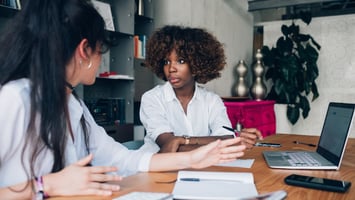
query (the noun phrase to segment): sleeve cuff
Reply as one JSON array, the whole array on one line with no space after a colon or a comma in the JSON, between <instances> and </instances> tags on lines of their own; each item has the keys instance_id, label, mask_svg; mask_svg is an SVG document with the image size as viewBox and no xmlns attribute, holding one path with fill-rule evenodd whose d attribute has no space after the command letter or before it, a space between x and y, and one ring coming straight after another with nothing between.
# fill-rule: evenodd
<instances>
[{"instance_id":1,"label":"sleeve cuff","mask_svg":"<svg viewBox=\"0 0 355 200\"><path fill-rule=\"evenodd\" d=\"M139 164L138 169L139 172L145 172L149 171L150 162L152 157L155 154L151 152L147 153L143 153L145 154L141 157Z\"/></svg>"}]
</instances>

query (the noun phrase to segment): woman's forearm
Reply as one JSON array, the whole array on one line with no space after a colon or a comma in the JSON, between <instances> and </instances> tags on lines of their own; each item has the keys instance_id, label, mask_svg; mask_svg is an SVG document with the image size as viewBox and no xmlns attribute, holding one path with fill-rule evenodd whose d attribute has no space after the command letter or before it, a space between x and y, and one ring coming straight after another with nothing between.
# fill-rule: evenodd
<instances>
[{"instance_id":1,"label":"woman's forearm","mask_svg":"<svg viewBox=\"0 0 355 200\"><path fill-rule=\"evenodd\" d=\"M194 137L190 137L190 141L188 145L182 144L181 143L177 151L181 152L190 151L195 149L199 147L210 143L215 141L219 139L221 140L233 138L233 136L231 135L225 135L221 136L210 136Z\"/></svg>"},{"instance_id":2,"label":"woman's forearm","mask_svg":"<svg viewBox=\"0 0 355 200\"><path fill-rule=\"evenodd\" d=\"M189 152L181 152L179 153L162 153L154 154L150 162L150 171L162 171L177 170L181 169L190 168L191 166L191 159L189 155Z\"/></svg>"},{"instance_id":3,"label":"woman's forearm","mask_svg":"<svg viewBox=\"0 0 355 200\"><path fill-rule=\"evenodd\" d=\"M221 140L217 140L206 145L204 145L194 150L187 152L166 153L154 154L150 162L150 171L161 171L178 170L188 168L202 168L206 167L220 163L227 162L234 160L244 155L245 145L237 145L241 141L240 137L236 138Z\"/></svg>"},{"instance_id":4,"label":"woman's forearm","mask_svg":"<svg viewBox=\"0 0 355 200\"><path fill-rule=\"evenodd\" d=\"M0 188L0 195L1 199L12 200L24 200L28 199L31 200L33 196L32 186L30 182L26 182L4 188Z\"/></svg>"}]
</instances>

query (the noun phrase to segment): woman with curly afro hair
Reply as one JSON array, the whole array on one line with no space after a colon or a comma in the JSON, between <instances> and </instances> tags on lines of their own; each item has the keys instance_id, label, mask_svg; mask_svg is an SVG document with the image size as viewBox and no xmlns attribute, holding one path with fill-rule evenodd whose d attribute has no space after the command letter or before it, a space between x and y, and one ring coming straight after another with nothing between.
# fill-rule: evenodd
<instances>
[{"instance_id":1,"label":"woman with curly afro hair","mask_svg":"<svg viewBox=\"0 0 355 200\"><path fill-rule=\"evenodd\" d=\"M153 33L147 42L145 63L148 68L160 78L167 82L144 93L141 100L140 114L140 118L147 132L143 148L150 151L161 152L189 151L195 148L209 143L218 139L232 138L234 133L223 128L223 126L232 127L227 115L225 107L220 97L216 94L203 88L200 84L204 84L211 80L220 77L220 73L226 64L226 58L224 52L223 45L211 34L203 29L178 26L164 26ZM240 135L242 144L250 148L255 144L256 140L262 138L260 131L254 128L249 128L242 131Z\"/></svg>"}]
</instances>

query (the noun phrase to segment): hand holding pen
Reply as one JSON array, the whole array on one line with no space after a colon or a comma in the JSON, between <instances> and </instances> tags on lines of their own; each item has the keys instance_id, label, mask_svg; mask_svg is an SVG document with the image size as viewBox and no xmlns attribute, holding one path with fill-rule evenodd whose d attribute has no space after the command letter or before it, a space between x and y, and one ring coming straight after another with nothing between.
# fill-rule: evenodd
<instances>
[{"instance_id":1,"label":"hand holding pen","mask_svg":"<svg viewBox=\"0 0 355 200\"><path fill-rule=\"evenodd\" d=\"M240 131L240 132L235 129L231 128L232 127L223 126L225 129L230 131L234 133L234 137L241 137L242 139L242 144L245 144L249 150L250 149L256 144L256 143L258 139L260 139L262 140L263 138L260 131L258 129L254 128L245 128Z\"/></svg>"},{"instance_id":2,"label":"hand holding pen","mask_svg":"<svg viewBox=\"0 0 355 200\"><path fill-rule=\"evenodd\" d=\"M221 127L226 128L224 129L228 130L234 133L233 135L235 137L233 138L238 137L240 136L240 134L237 130L230 127L224 126Z\"/></svg>"}]
</instances>

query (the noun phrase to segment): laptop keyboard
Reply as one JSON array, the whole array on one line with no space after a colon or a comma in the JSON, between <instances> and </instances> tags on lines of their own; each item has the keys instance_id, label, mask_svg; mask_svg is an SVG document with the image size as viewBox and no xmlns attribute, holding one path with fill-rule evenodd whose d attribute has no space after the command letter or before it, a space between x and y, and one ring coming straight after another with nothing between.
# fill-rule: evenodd
<instances>
[{"instance_id":1,"label":"laptop keyboard","mask_svg":"<svg viewBox=\"0 0 355 200\"><path fill-rule=\"evenodd\" d=\"M309 154L305 152L298 152L290 153L290 152L286 154L289 158L288 161L292 166L320 166L320 162L319 162L315 159Z\"/></svg>"}]
</instances>

